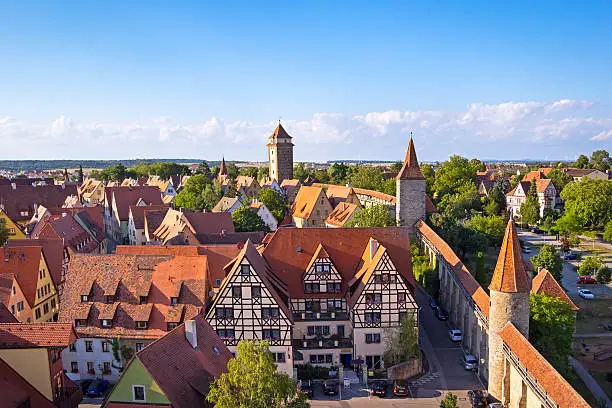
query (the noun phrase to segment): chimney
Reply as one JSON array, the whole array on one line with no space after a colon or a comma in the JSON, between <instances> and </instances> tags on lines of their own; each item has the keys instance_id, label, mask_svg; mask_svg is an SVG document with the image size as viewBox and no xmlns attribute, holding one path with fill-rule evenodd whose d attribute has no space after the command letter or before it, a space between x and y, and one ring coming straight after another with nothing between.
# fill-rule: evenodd
<instances>
[{"instance_id":1,"label":"chimney","mask_svg":"<svg viewBox=\"0 0 612 408\"><path fill-rule=\"evenodd\" d=\"M371 262L378 248L378 241L372 238L370 238L369 242L370 256L370 260Z\"/></svg>"},{"instance_id":2,"label":"chimney","mask_svg":"<svg viewBox=\"0 0 612 408\"><path fill-rule=\"evenodd\" d=\"M188 320L184 322L185 328L185 336L187 340L196 351L198 351L197 339L196 324L195 320Z\"/></svg>"}]
</instances>

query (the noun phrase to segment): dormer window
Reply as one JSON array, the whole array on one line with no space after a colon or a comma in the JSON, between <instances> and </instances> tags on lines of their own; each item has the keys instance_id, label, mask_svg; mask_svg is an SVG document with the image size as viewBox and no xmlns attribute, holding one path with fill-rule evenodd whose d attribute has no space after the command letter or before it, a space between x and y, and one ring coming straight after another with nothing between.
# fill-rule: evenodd
<instances>
[{"instance_id":1,"label":"dormer window","mask_svg":"<svg viewBox=\"0 0 612 408\"><path fill-rule=\"evenodd\" d=\"M87 325L87 320L83 319L76 319L75 322L75 326L78 327L83 327Z\"/></svg>"},{"instance_id":2,"label":"dormer window","mask_svg":"<svg viewBox=\"0 0 612 408\"><path fill-rule=\"evenodd\" d=\"M137 321L136 324L136 329L147 329L148 325L148 322L146 321Z\"/></svg>"},{"instance_id":3,"label":"dormer window","mask_svg":"<svg viewBox=\"0 0 612 408\"><path fill-rule=\"evenodd\" d=\"M170 331L174 329L178 326L178 323L176 322L168 322L167 325L167 331Z\"/></svg>"},{"instance_id":4,"label":"dormer window","mask_svg":"<svg viewBox=\"0 0 612 408\"><path fill-rule=\"evenodd\" d=\"M146 304L148 300L148 296L140 296L139 299L140 304Z\"/></svg>"},{"instance_id":5,"label":"dormer window","mask_svg":"<svg viewBox=\"0 0 612 408\"><path fill-rule=\"evenodd\" d=\"M177 305L178 303L178 297L171 297L170 300L171 305Z\"/></svg>"},{"instance_id":6,"label":"dormer window","mask_svg":"<svg viewBox=\"0 0 612 408\"><path fill-rule=\"evenodd\" d=\"M112 326L112 320L110 319L102 319L101 322L102 327L107 328L113 327Z\"/></svg>"},{"instance_id":7,"label":"dormer window","mask_svg":"<svg viewBox=\"0 0 612 408\"><path fill-rule=\"evenodd\" d=\"M87 295L81 295L81 302L88 302L89 298L89 296Z\"/></svg>"}]
</instances>

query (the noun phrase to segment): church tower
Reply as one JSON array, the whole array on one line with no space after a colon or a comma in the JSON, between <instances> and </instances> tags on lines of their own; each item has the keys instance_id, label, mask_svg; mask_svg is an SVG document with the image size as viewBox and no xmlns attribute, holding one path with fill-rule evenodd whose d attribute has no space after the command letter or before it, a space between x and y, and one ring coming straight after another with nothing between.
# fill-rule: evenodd
<instances>
[{"instance_id":1,"label":"church tower","mask_svg":"<svg viewBox=\"0 0 612 408\"><path fill-rule=\"evenodd\" d=\"M399 226L407 226L413 228L418 221L425 218L426 214L426 181L419 167L412 137L411 136L409 143L404 162L402 167L396 178L396 220Z\"/></svg>"},{"instance_id":2,"label":"church tower","mask_svg":"<svg viewBox=\"0 0 612 408\"><path fill-rule=\"evenodd\" d=\"M269 171L269 176L271 180L276 180L279 185L286 179L293 179L293 148L292 137L285 131L280 122L274 131L269 137L269 141L267 145L268 149Z\"/></svg>"},{"instance_id":3,"label":"church tower","mask_svg":"<svg viewBox=\"0 0 612 408\"><path fill-rule=\"evenodd\" d=\"M509 375L504 366L503 343L499 333L509 321L528 339L529 330L531 278L525 270L519 241L513 221L509 220L493 276L489 286L490 294L489 333L489 373L488 390L491 395L504 403L504 395L508 396L510 380Z\"/></svg>"}]
</instances>

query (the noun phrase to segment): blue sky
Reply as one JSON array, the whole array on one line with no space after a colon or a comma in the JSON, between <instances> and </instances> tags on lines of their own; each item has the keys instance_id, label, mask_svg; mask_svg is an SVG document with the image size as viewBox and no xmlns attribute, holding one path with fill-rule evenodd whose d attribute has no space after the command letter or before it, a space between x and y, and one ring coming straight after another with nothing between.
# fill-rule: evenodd
<instances>
[{"instance_id":1,"label":"blue sky","mask_svg":"<svg viewBox=\"0 0 612 408\"><path fill-rule=\"evenodd\" d=\"M582 153L612 146L612 4L603 1L577 2L302 2L178 2L98 2L0 1L0 158L91 158L188 157L266 160L265 140L280 117L294 139L297 160L360 159L395 160L401 158L412 130L421 160L443 160L451 154L494 159L545 158L571 159Z\"/></svg>"}]
</instances>

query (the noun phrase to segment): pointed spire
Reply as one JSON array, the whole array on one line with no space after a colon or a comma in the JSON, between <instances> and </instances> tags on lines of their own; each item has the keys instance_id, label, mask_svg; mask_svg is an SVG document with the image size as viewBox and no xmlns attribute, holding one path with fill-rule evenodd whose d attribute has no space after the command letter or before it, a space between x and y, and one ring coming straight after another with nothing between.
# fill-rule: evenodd
<instances>
[{"instance_id":1,"label":"pointed spire","mask_svg":"<svg viewBox=\"0 0 612 408\"><path fill-rule=\"evenodd\" d=\"M409 180L424 180L424 177L420 169L417 158L413 140L411 132L411 135L408 147L403 165L401 169L396 178L396 179Z\"/></svg>"},{"instance_id":2,"label":"pointed spire","mask_svg":"<svg viewBox=\"0 0 612 408\"><path fill-rule=\"evenodd\" d=\"M291 138L291 137L286 131L281 124L280 120L279 118L279 122L273 133L270 137L273 138Z\"/></svg>"},{"instance_id":3,"label":"pointed spire","mask_svg":"<svg viewBox=\"0 0 612 408\"><path fill-rule=\"evenodd\" d=\"M509 219L503 241L489 289L495 291L508 293L527 292L531 291L531 283L524 266L519 240L513 221Z\"/></svg>"},{"instance_id":4,"label":"pointed spire","mask_svg":"<svg viewBox=\"0 0 612 408\"><path fill-rule=\"evenodd\" d=\"M219 176L227 176L228 174L224 158L224 156L223 155L219 171Z\"/></svg>"}]
</instances>

